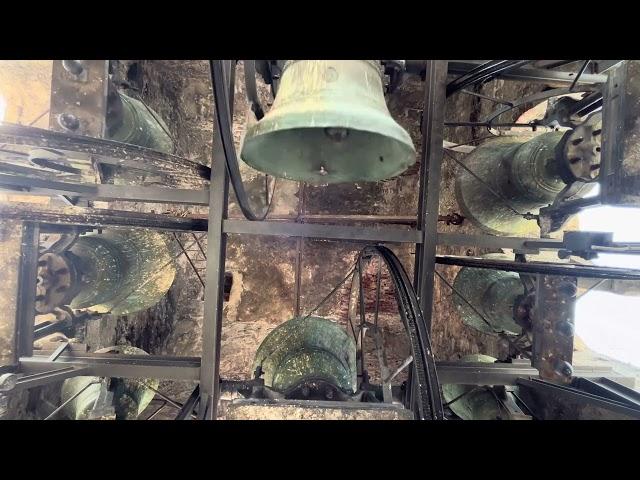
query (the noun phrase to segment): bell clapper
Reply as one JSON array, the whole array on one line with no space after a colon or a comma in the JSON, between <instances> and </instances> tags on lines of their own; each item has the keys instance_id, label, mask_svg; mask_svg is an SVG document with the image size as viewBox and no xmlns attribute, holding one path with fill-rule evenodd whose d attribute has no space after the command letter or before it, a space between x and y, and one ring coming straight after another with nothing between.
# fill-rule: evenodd
<instances>
[{"instance_id":1,"label":"bell clapper","mask_svg":"<svg viewBox=\"0 0 640 480\"><path fill-rule=\"evenodd\" d=\"M325 129L325 135L330 139L335 142L341 142L347 138L349 134L349 129L345 128L333 128L329 127Z\"/></svg>"}]
</instances>

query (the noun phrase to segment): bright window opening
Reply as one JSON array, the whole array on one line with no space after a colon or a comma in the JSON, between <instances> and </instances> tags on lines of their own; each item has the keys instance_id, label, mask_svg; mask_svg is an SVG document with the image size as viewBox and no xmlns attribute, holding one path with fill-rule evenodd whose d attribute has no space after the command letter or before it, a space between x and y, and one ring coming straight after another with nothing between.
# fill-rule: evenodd
<instances>
[{"instance_id":1,"label":"bright window opening","mask_svg":"<svg viewBox=\"0 0 640 480\"><path fill-rule=\"evenodd\" d=\"M640 297L618 295L606 292L590 291L576 302L576 333L590 349L618 361L640 367ZM584 210L578 214L581 231L598 231L613 232L615 241L640 242L640 208L626 208L603 206ZM640 269L640 255L600 254L593 262L597 265Z\"/></svg>"}]
</instances>

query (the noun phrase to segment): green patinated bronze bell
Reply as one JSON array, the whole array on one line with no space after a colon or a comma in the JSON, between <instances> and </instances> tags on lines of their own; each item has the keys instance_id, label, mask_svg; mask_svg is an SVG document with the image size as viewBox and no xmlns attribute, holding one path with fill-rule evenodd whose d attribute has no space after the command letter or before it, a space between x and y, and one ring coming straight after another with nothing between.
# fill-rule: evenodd
<instances>
[{"instance_id":1,"label":"green patinated bronze bell","mask_svg":"<svg viewBox=\"0 0 640 480\"><path fill-rule=\"evenodd\" d=\"M134 229L130 230L114 230L99 233L92 233L80 236L69 248L60 253L47 252L39 258L36 300L36 310L40 313L51 313L57 306L68 305L74 309L87 309L98 313L127 314L146 309L157 303L166 293L172 284L176 273L175 265L163 235L151 230Z\"/></svg>"},{"instance_id":2,"label":"green patinated bronze bell","mask_svg":"<svg viewBox=\"0 0 640 480\"><path fill-rule=\"evenodd\" d=\"M357 387L356 346L353 340L339 324L317 316L307 318L294 318L280 325L265 338L256 352L253 369L262 371L265 385L279 392L287 392L308 381L322 380L338 388L345 393L354 393Z\"/></svg>"},{"instance_id":3,"label":"green patinated bronze bell","mask_svg":"<svg viewBox=\"0 0 640 480\"><path fill-rule=\"evenodd\" d=\"M416 152L409 134L391 117L384 98L381 67L379 62L368 60L290 60L285 63L280 85L273 106L266 116L248 129L242 148L241 157L247 164L260 171L283 178L314 183L330 183L383 180L399 174L415 163Z\"/></svg>"},{"instance_id":4,"label":"green patinated bronze bell","mask_svg":"<svg viewBox=\"0 0 640 480\"><path fill-rule=\"evenodd\" d=\"M456 196L463 215L485 231L495 235L539 236L539 230L535 219L525 219L521 214L531 213L538 214L541 207L551 203L567 184L566 180L570 173L566 164L573 159L566 158L563 144L569 136L564 132L548 132L532 138L527 136L507 136L491 140L473 150L464 160L465 166L483 181L479 180L465 170L461 170L456 179ZM591 189L591 185L585 184L575 195L581 197Z\"/></svg>"},{"instance_id":5,"label":"green patinated bronze bell","mask_svg":"<svg viewBox=\"0 0 640 480\"><path fill-rule=\"evenodd\" d=\"M478 313L465 301L457 294L453 294L453 301L461 317L463 323L481 332L494 335L499 332L516 335L521 334L522 328L514 321L514 310L519 300L524 295L525 290L518 273L498 270L462 267L456 276L453 286L476 309L480 312L489 323L489 326ZM482 258L497 259L513 259L505 254L487 254Z\"/></svg>"},{"instance_id":6,"label":"green patinated bronze bell","mask_svg":"<svg viewBox=\"0 0 640 480\"><path fill-rule=\"evenodd\" d=\"M168 133L168 128L160 116L140 100L130 97L125 94L114 90L109 94L109 108L107 122L107 138L120 142L144 147L165 153L173 153L173 142Z\"/></svg>"},{"instance_id":7,"label":"green patinated bronze bell","mask_svg":"<svg viewBox=\"0 0 640 480\"><path fill-rule=\"evenodd\" d=\"M154 397L155 393L152 389L157 389L159 384L158 379L133 379L111 378L109 384L109 391L113 393L113 400L110 406L114 408L116 420L135 420L145 409ZM66 379L62 384L61 398L63 403L68 401L63 410L68 419L77 420L90 418L91 413L94 408L103 406L96 405L99 398L101 388L100 377L88 376L80 376ZM144 350L130 346L115 346L98 350L94 353L104 353L134 355L149 355Z\"/></svg>"}]
</instances>

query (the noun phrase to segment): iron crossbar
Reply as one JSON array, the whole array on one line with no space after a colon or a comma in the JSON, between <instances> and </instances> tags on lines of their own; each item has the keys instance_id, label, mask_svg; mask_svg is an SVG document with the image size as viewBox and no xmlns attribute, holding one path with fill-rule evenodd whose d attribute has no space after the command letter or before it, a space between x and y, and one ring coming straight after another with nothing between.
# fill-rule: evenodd
<instances>
[{"instance_id":1,"label":"iron crossbar","mask_svg":"<svg viewBox=\"0 0 640 480\"><path fill-rule=\"evenodd\" d=\"M25 374L33 377L44 374L58 375L57 380L70 377L71 368L75 370L75 375L114 376L125 378L153 378L182 381L196 381L200 378L201 362L200 357L178 357L147 355L130 355L75 353L63 355L55 362L48 361L47 356L48 352L42 352L30 357L20 358L20 370ZM445 384L496 385L515 385L519 378L538 378L538 370L525 362L503 363L481 363L440 361L436 363L440 383ZM587 378L611 377L609 368L584 368L576 367L575 375ZM27 377L22 377L21 381L26 382ZM218 378L218 383L226 382Z\"/></svg>"}]
</instances>

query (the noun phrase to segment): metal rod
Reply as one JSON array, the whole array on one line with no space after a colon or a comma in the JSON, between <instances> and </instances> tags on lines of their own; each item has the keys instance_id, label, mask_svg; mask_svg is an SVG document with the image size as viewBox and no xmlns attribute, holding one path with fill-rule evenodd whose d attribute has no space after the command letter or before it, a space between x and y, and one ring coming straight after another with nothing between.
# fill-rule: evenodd
<instances>
[{"instance_id":1,"label":"metal rod","mask_svg":"<svg viewBox=\"0 0 640 480\"><path fill-rule=\"evenodd\" d=\"M54 370L42 372L30 375L25 375L19 378L18 379L14 388L13 391L17 391L31 388L56 382L60 382L68 378L71 378L77 376L84 375L89 371L85 368L75 367L66 367Z\"/></svg>"},{"instance_id":2,"label":"metal rod","mask_svg":"<svg viewBox=\"0 0 640 480\"><path fill-rule=\"evenodd\" d=\"M407 366L413 362L413 356L410 355L410 356L406 358L400 366L390 375L383 381L386 383L392 381L395 377L403 371Z\"/></svg>"},{"instance_id":3,"label":"metal rod","mask_svg":"<svg viewBox=\"0 0 640 480\"><path fill-rule=\"evenodd\" d=\"M364 350L364 332L366 321L366 317L364 289L363 261L361 255L358 258L358 267L357 267L359 283L359 291L360 323L359 327L360 347L360 372L363 376L365 371Z\"/></svg>"},{"instance_id":4,"label":"metal rod","mask_svg":"<svg viewBox=\"0 0 640 480\"><path fill-rule=\"evenodd\" d=\"M229 219L224 221L224 232L232 234L250 234L295 237L315 238L356 242L420 243L423 239L419 231L396 228L386 228L360 227L341 225L305 224L290 222L266 221L256 221ZM435 220L437 225L437 214Z\"/></svg>"},{"instance_id":5,"label":"metal rod","mask_svg":"<svg viewBox=\"0 0 640 480\"><path fill-rule=\"evenodd\" d=\"M294 286L295 294L295 298L294 309L295 317L299 317L301 312L300 298L301 290L302 264L302 260L303 256L302 252L303 244L303 239L299 236L296 240L296 257Z\"/></svg>"},{"instance_id":6,"label":"metal rod","mask_svg":"<svg viewBox=\"0 0 640 480\"><path fill-rule=\"evenodd\" d=\"M187 259L189 263L200 282L203 287L205 287L205 283L199 273L193 262L189 256L183 245L178 238L177 234L174 231L173 236L174 240L175 239L179 246L182 252ZM197 238L196 239L195 243L198 243Z\"/></svg>"},{"instance_id":7,"label":"metal rod","mask_svg":"<svg viewBox=\"0 0 640 480\"><path fill-rule=\"evenodd\" d=\"M51 355L48 359L48 361L53 362L64 352L69 345L70 344L67 340L67 342L65 342L56 349Z\"/></svg>"},{"instance_id":8,"label":"metal rod","mask_svg":"<svg viewBox=\"0 0 640 480\"><path fill-rule=\"evenodd\" d=\"M204 315L202 331L202 365L200 377L200 396L198 419L215 419L217 415L219 387L220 349L222 320L222 311L224 296L224 279L227 236L223 229L223 222L227 215L229 179L226 167L226 153L221 140L219 119L215 116L214 123L212 169L209 196L209 215L207 237L207 258L204 303ZM225 109L218 99L216 109Z\"/></svg>"},{"instance_id":9,"label":"metal rod","mask_svg":"<svg viewBox=\"0 0 640 480\"><path fill-rule=\"evenodd\" d=\"M202 255L205 260L207 259L207 257L206 253L202 247L201 243L200 242L206 235L207 234L202 235L199 239L193 232L191 234L195 241Z\"/></svg>"},{"instance_id":10,"label":"metal rod","mask_svg":"<svg viewBox=\"0 0 640 480\"><path fill-rule=\"evenodd\" d=\"M354 297L354 292L360 287L359 282L359 276L353 275L351 279L351 283L349 293L349 300L347 308L347 319L353 336L354 342L357 342L358 338L353 322L353 318L357 309L357 300L355 296Z\"/></svg>"},{"instance_id":11,"label":"metal rod","mask_svg":"<svg viewBox=\"0 0 640 480\"><path fill-rule=\"evenodd\" d=\"M477 389L482 389L486 387L484 386L476 386L476 387L466 391L456 397L448 402L444 403L443 406L447 407L464 397L473 392L479 390Z\"/></svg>"},{"instance_id":12,"label":"metal rod","mask_svg":"<svg viewBox=\"0 0 640 480\"><path fill-rule=\"evenodd\" d=\"M169 404L174 407L180 410L183 408L183 405L173 400L158 390L142 381L138 380L138 383L146 388L150 389L151 390L162 399ZM196 418L196 416L192 414L192 418Z\"/></svg>"},{"instance_id":13,"label":"metal rod","mask_svg":"<svg viewBox=\"0 0 640 480\"><path fill-rule=\"evenodd\" d=\"M309 318L313 313L323 306L326 301L353 275L354 275L357 269L357 260L356 264L352 266L349 272L321 301L312 309L310 311L304 318L305 319Z\"/></svg>"},{"instance_id":14,"label":"metal rod","mask_svg":"<svg viewBox=\"0 0 640 480\"><path fill-rule=\"evenodd\" d=\"M464 146L484 140L489 139L494 139L499 138L499 135L495 135L492 134L481 137L475 138L471 140L464 142L455 144L448 147L447 148L453 149L457 147Z\"/></svg>"},{"instance_id":15,"label":"metal rod","mask_svg":"<svg viewBox=\"0 0 640 480\"><path fill-rule=\"evenodd\" d=\"M591 60L585 60L585 61L576 75L569 89L571 91L573 91L577 83L589 64Z\"/></svg>"},{"instance_id":16,"label":"metal rod","mask_svg":"<svg viewBox=\"0 0 640 480\"><path fill-rule=\"evenodd\" d=\"M197 381L200 376L201 359L194 357L176 357L145 355L146 356L78 353L71 351L67 351L54 362L47 361L48 352L39 352L35 355L30 357L23 357L19 358L20 371L28 375L51 371L55 369L72 367L80 370L64 373L64 378L78 375L127 378L148 378L187 381ZM50 382L57 381L63 377L56 375L50 375ZM45 378L39 384L47 383Z\"/></svg>"},{"instance_id":17,"label":"metal rod","mask_svg":"<svg viewBox=\"0 0 640 480\"><path fill-rule=\"evenodd\" d=\"M294 286L295 294L295 300L294 309L295 317L299 317L301 313L301 299L300 299L302 287L302 274L303 252L304 242L302 238L298 237L296 240L296 257ZM306 186L305 182L299 182L298 185L299 198L297 208L296 223L305 213L305 200Z\"/></svg>"},{"instance_id":18,"label":"metal rod","mask_svg":"<svg viewBox=\"0 0 640 480\"><path fill-rule=\"evenodd\" d=\"M460 298L480 317L485 324L491 328L495 333L500 335L502 332L495 330L491 324L479 310L469 301L449 282L436 270L436 275Z\"/></svg>"},{"instance_id":19,"label":"metal rod","mask_svg":"<svg viewBox=\"0 0 640 480\"><path fill-rule=\"evenodd\" d=\"M166 406L168 402L164 401L163 402L151 415L150 415L145 419L147 420L151 420L160 413L160 411L164 409Z\"/></svg>"},{"instance_id":20,"label":"metal rod","mask_svg":"<svg viewBox=\"0 0 640 480\"><path fill-rule=\"evenodd\" d=\"M577 296L576 300L580 299L582 297L594 289L598 287L604 283L608 279L600 279L600 280L592 285L584 291L584 292Z\"/></svg>"},{"instance_id":21,"label":"metal rod","mask_svg":"<svg viewBox=\"0 0 640 480\"><path fill-rule=\"evenodd\" d=\"M414 279L414 285L422 312L425 325L429 333L431 329L437 229L439 209L439 199L444 130L443 126L446 94L447 61L435 60L428 60L426 66L426 72L424 106L422 129L423 146L421 156L418 218L417 229L421 230L420 239L420 244L416 245Z\"/></svg>"},{"instance_id":22,"label":"metal rod","mask_svg":"<svg viewBox=\"0 0 640 480\"><path fill-rule=\"evenodd\" d=\"M47 114L49 113L49 109L47 109L39 115L33 120L28 124L28 126L32 126L36 123Z\"/></svg>"},{"instance_id":23,"label":"metal rod","mask_svg":"<svg viewBox=\"0 0 640 480\"><path fill-rule=\"evenodd\" d=\"M190 395L190 396L184 404L175 419L178 420L185 420L191 413L191 416L196 405L200 399L200 385L197 385Z\"/></svg>"},{"instance_id":24,"label":"metal rod","mask_svg":"<svg viewBox=\"0 0 640 480\"><path fill-rule=\"evenodd\" d=\"M640 280L640 270L622 268L597 266L576 264L569 264L545 262L519 262L459 256L439 255L435 258L437 263L445 265L452 265L501 270L532 274L537 273L547 275L559 275L579 277L612 279L625 280Z\"/></svg>"},{"instance_id":25,"label":"metal rod","mask_svg":"<svg viewBox=\"0 0 640 480\"><path fill-rule=\"evenodd\" d=\"M37 223L26 222L23 226L20 259L20 267L18 277L18 299L16 315L16 357L32 355L35 323L35 303L37 276L37 264L39 256L39 227Z\"/></svg>"},{"instance_id":26,"label":"metal rod","mask_svg":"<svg viewBox=\"0 0 640 480\"><path fill-rule=\"evenodd\" d=\"M381 280L382 274L381 276L382 259L378 257L377 261L376 282L376 297L374 313L374 325L377 329L378 325L379 310L380 302L381 284Z\"/></svg>"},{"instance_id":27,"label":"metal rod","mask_svg":"<svg viewBox=\"0 0 640 480\"><path fill-rule=\"evenodd\" d=\"M49 420L65 407L68 404L76 398L86 390L90 386L94 384L101 383L101 380L92 380L86 385L76 393L57 408L48 416L43 419L45 420Z\"/></svg>"},{"instance_id":28,"label":"metal rod","mask_svg":"<svg viewBox=\"0 0 640 480\"><path fill-rule=\"evenodd\" d=\"M489 127L493 128L506 127L515 127L530 128L535 129L541 126L533 123L520 123L508 122L502 123L484 122L462 121L456 122L444 122L445 127Z\"/></svg>"},{"instance_id":29,"label":"metal rod","mask_svg":"<svg viewBox=\"0 0 640 480\"><path fill-rule=\"evenodd\" d=\"M104 227L119 228L134 227L182 231L207 231L207 219L196 217L179 217L170 215L125 211L74 207L71 212L42 208L31 204L28 210L10 205L0 205L0 218L46 223L61 227L69 225L86 226L96 228ZM43 230L48 225L40 225Z\"/></svg>"},{"instance_id":30,"label":"metal rod","mask_svg":"<svg viewBox=\"0 0 640 480\"><path fill-rule=\"evenodd\" d=\"M459 160L451 153L445 150L444 152L462 168L474 178L507 207L511 210L517 215L527 218L529 215L522 214L511 205L506 198L496 191L489 185Z\"/></svg>"},{"instance_id":31,"label":"metal rod","mask_svg":"<svg viewBox=\"0 0 640 480\"><path fill-rule=\"evenodd\" d=\"M31 177L22 177L0 173L0 184L28 188L29 193L44 195L65 195L73 197L77 196L89 200L114 201L127 201L147 203L159 203L201 205L208 205L208 190L196 190L172 188L141 186L80 183L63 182L51 180L47 180Z\"/></svg>"}]
</instances>

